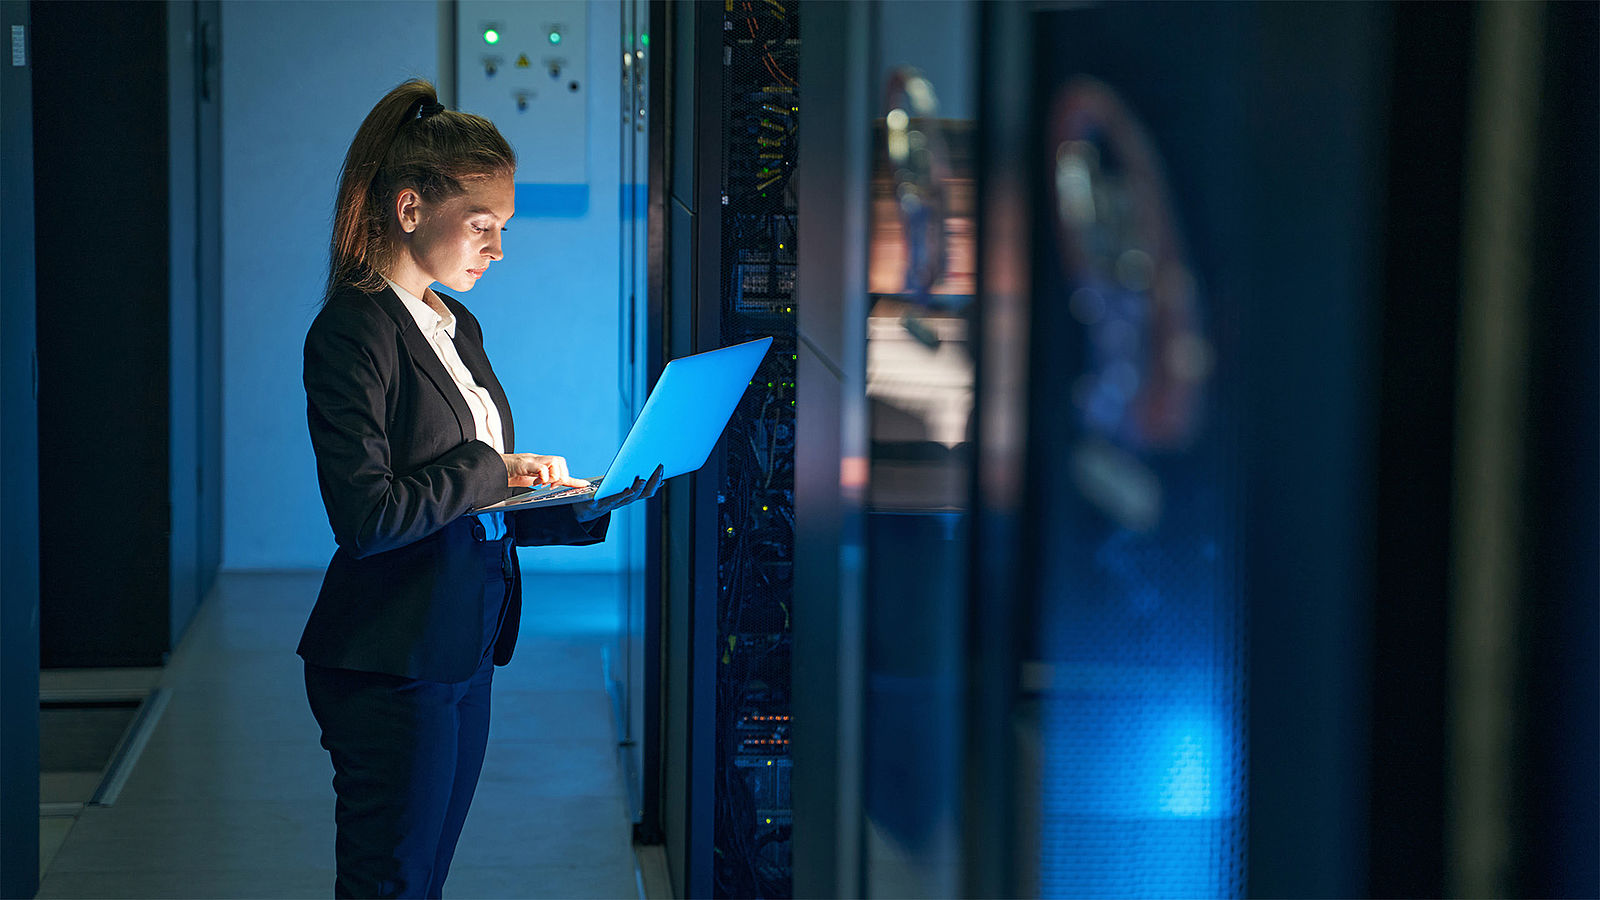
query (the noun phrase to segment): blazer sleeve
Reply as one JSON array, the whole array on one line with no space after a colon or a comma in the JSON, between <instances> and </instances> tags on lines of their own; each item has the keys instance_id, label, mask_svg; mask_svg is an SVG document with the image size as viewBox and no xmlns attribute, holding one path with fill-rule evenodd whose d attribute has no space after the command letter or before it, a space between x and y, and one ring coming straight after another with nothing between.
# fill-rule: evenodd
<instances>
[{"instance_id":1,"label":"blazer sleeve","mask_svg":"<svg viewBox=\"0 0 1600 900\"><path fill-rule=\"evenodd\" d=\"M398 338L391 324L348 307L325 307L308 333L304 351L304 375L310 436L317 463L319 484L335 539L341 548L358 558L401 547L434 533L473 508L500 500L508 493L504 463L491 446L478 440L464 442L411 472L393 471L388 426L387 395L399 365Z\"/></svg>"},{"instance_id":2,"label":"blazer sleeve","mask_svg":"<svg viewBox=\"0 0 1600 900\"><path fill-rule=\"evenodd\" d=\"M563 505L552 507L536 508L508 514L513 524L512 531L516 546L564 545L583 546L602 542L605 538L611 516L610 512L589 522L578 522L574 505Z\"/></svg>"}]
</instances>

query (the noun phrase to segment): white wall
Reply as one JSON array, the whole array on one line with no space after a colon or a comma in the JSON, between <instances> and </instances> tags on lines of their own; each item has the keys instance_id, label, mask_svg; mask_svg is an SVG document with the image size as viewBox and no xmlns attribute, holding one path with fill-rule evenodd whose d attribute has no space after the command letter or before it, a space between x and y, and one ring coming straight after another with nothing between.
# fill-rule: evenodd
<instances>
[{"instance_id":1,"label":"white wall","mask_svg":"<svg viewBox=\"0 0 1600 900\"><path fill-rule=\"evenodd\" d=\"M385 92L409 76L438 77L439 6L436 2L260 1L223 4L221 78L223 146L224 298L224 568L322 568L335 548L318 492L306 421L301 373L303 337L320 304L337 173L349 141L364 115ZM488 354L507 391L515 416L519 451L563 453L579 472L601 472L621 438L618 417L618 66L607 65L620 43L618 5L601 1L591 9L589 94L590 202L586 216L542 220L520 209L505 240L506 257L477 288L462 298L484 325ZM621 563L616 541L593 547L524 550L523 561L532 570L615 571Z\"/></svg>"}]
</instances>

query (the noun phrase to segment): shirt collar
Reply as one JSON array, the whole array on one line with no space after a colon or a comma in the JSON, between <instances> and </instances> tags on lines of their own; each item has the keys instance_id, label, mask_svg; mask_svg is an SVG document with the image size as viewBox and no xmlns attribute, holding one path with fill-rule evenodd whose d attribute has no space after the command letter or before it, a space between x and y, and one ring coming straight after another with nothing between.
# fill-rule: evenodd
<instances>
[{"instance_id":1,"label":"shirt collar","mask_svg":"<svg viewBox=\"0 0 1600 900\"><path fill-rule=\"evenodd\" d=\"M410 293L385 276L385 280L412 315L424 335L431 337L441 331L453 340L455 336L456 321L453 315L441 316L425 302Z\"/></svg>"}]
</instances>

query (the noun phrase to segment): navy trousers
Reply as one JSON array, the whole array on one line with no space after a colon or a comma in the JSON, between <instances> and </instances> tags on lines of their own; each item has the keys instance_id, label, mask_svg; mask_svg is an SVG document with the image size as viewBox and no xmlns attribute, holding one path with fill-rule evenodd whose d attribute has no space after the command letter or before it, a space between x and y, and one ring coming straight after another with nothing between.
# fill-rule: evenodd
<instances>
[{"instance_id":1,"label":"navy trousers","mask_svg":"<svg viewBox=\"0 0 1600 900\"><path fill-rule=\"evenodd\" d=\"M493 668L492 647L502 621L510 577L509 542L485 543L484 596L484 650L478 670L466 681L450 684L305 664L306 689L311 709L322 730L321 744L330 754L334 769L337 874L334 893L339 898L440 898L458 840L479 779L489 732Z\"/></svg>"}]
</instances>

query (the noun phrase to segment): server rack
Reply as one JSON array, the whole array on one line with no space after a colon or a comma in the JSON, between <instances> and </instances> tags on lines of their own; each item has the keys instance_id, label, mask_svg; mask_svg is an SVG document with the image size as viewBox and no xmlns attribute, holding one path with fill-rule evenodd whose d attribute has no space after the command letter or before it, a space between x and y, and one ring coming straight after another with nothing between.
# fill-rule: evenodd
<instances>
[{"instance_id":1,"label":"server rack","mask_svg":"<svg viewBox=\"0 0 1600 900\"><path fill-rule=\"evenodd\" d=\"M786 896L792 893L789 729L796 380L795 296L796 206L791 181L797 157L799 13L793 3L659 4L652 8L652 36L671 51L658 80L669 92L656 110L667 126L651 147L663 160L651 181L662 185L659 216L664 232L661 290L662 353L668 359L761 336L776 339L707 467L665 489L662 543L665 647L662 735L662 829L675 892L682 896Z\"/></svg>"},{"instance_id":2,"label":"server rack","mask_svg":"<svg viewBox=\"0 0 1600 900\"><path fill-rule=\"evenodd\" d=\"M798 115L800 111L798 3L742 2L724 4L722 19L722 119L723 153L719 311L721 344L728 345L770 335L774 340L724 435L724 462L717 498L717 647L715 713L714 895L720 897L790 896L792 843L791 669L794 541L794 456L796 409L796 199L792 182L798 155Z\"/></svg>"}]
</instances>

